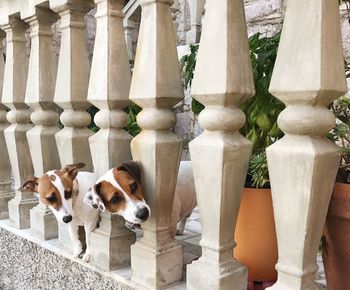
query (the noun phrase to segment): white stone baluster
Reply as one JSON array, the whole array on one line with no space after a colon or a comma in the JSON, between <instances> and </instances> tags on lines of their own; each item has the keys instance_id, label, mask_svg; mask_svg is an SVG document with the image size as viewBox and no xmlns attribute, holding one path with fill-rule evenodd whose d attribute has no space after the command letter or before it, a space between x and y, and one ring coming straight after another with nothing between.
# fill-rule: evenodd
<instances>
[{"instance_id":1,"label":"white stone baluster","mask_svg":"<svg viewBox=\"0 0 350 290\"><path fill-rule=\"evenodd\" d=\"M101 130L89 139L94 168L97 175L101 176L110 169L121 163L131 159L130 143L132 138L123 128L127 125L128 115L122 110L129 104L129 95L131 74L122 23L124 14L121 12L124 0L95 0L97 7L96 17L97 27L88 94L88 100L101 110L95 116L95 123ZM124 220L108 213L101 213L101 227L95 230L91 235L91 262L103 269L109 270L130 262L130 247L136 240L134 233L124 227Z\"/></svg>"},{"instance_id":2,"label":"white stone baluster","mask_svg":"<svg viewBox=\"0 0 350 290\"><path fill-rule=\"evenodd\" d=\"M64 110L60 117L61 122L65 127L55 135L61 164L62 166L77 162L83 162L87 165L82 170L92 170L92 162L88 138L94 134L87 127L92 119L86 110L90 105L87 101L87 93L89 80L90 68L85 38L85 28L84 17L86 13L94 7L93 1L87 0L50 0L50 8L59 14L61 18L61 43L57 75L54 98L55 103L59 105ZM67 225L59 222L59 240L65 245L71 247L70 238Z\"/></svg>"},{"instance_id":3,"label":"white stone baluster","mask_svg":"<svg viewBox=\"0 0 350 290\"><path fill-rule=\"evenodd\" d=\"M0 154L0 219L8 219L8 201L13 198L14 194L11 189L11 167L9 159L4 135L4 131L9 125L9 124L6 118L7 111L5 106L1 103L2 95L3 81L5 64L4 62L3 45L3 41L6 35L1 29L0 32L0 148L2 148L2 154Z\"/></svg>"},{"instance_id":4,"label":"white stone baluster","mask_svg":"<svg viewBox=\"0 0 350 290\"><path fill-rule=\"evenodd\" d=\"M187 289L247 289L247 269L232 258L232 250L235 245L233 236L252 146L238 131L245 124L245 117L243 113L238 107L242 102L254 94L254 86L251 67L244 10L244 2L227 0L218 4L216 0L207 0L206 20L203 27L203 31L192 89L192 95L206 106L199 116L199 123L205 132L190 143L190 149L202 225L202 257L187 267Z\"/></svg>"},{"instance_id":5,"label":"white stone baluster","mask_svg":"<svg viewBox=\"0 0 350 290\"><path fill-rule=\"evenodd\" d=\"M346 87L339 20L338 0L311 0L307 1L289 0L276 63L270 87L272 94L285 103L287 107L280 115L278 122L279 126L285 133L285 137L268 148L267 153L271 183L279 253L279 258L276 268L278 272L278 282L269 289L278 290L302 290L319 289L314 282L317 270L316 256L336 174L339 164L338 147L323 137L334 126L335 120L333 115L325 106L346 92Z\"/></svg>"},{"instance_id":6,"label":"white stone baluster","mask_svg":"<svg viewBox=\"0 0 350 290\"><path fill-rule=\"evenodd\" d=\"M128 53L129 61L133 63L135 59L135 57L133 47L133 33L135 29L136 24L135 21L129 19L123 22L125 23L123 24L124 28L124 32L127 49Z\"/></svg>"},{"instance_id":7,"label":"white stone baluster","mask_svg":"<svg viewBox=\"0 0 350 290\"><path fill-rule=\"evenodd\" d=\"M21 229L30 227L30 209L37 205L37 201L34 197L33 193L19 190L24 182L28 179L33 177L33 167L26 135L27 131L31 129L30 118L31 111L24 102L28 67L28 58L26 48L26 41L25 34L28 27L18 16L10 16L8 24L1 28L6 32L7 40L6 61L2 99L2 103L12 110L7 114L7 119L12 125L4 131L6 143L9 155L12 170L14 177L14 187L17 196L8 203L9 209L9 217L12 224L16 227Z\"/></svg>"},{"instance_id":8,"label":"white stone baluster","mask_svg":"<svg viewBox=\"0 0 350 290\"><path fill-rule=\"evenodd\" d=\"M61 44L54 100L65 111L61 114L60 119L64 127L61 131L56 134L57 145L62 167L63 165L79 161L86 163L84 170L92 170L92 162L88 139L93 134L87 127L91 120L90 116L86 110L90 106L87 100L87 94L89 79L90 68L85 38L85 28L84 15L95 6L91 0L50 0L50 7L61 16Z\"/></svg>"},{"instance_id":9,"label":"white stone baluster","mask_svg":"<svg viewBox=\"0 0 350 290\"><path fill-rule=\"evenodd\" d=\"M153 289L158 289L166 285L181 279L183 264L183 249L172 239L171 222L171 215L173 199L182 145L182 140L171 132L171 128L175 125L175 115L169 109L183 99L183 94L176 48L176 40L170 7L174 1L168 0L141 0L142 16L137 53L130 93L130 98L144 109L139 114L137 120L143 131L133 139L131 146L133 158L142 164L142 181L145 198L151 208L152 214L150 219L143 225L144 231L144 237L133 246L131 252L132 280Z\"/></svg>"},{"instance_id":10,"label":"white stone baluster","mask_svg":"<svg viewBox=\"0 0 350 290\"><path fill-rule=\"evenodd\" d=\"M40 177L46 172L53 169L60 169L60 163L55 138L55 134L59 131L58 124L59 117L55 110L55 105L53 102L57 68L52 44L53 36L51 25L58 19L57 15L47 8L42 8L36 7L34 11L22 16L25 16L25 21L31 26L31 50L29 62L27 85L25 101L34 111L31 115L31 120L36 126L27 132L27 137L33 162L35 176ZM58 233L57 221L50 209L39 200L39 205L33 208L30 212L31 228L35 235L44 240L49 239L56 238Z\"/></svg>"},{"instance_id":11,"label":"white stone baluster","mask_svg":"<svg viewBox=\"0 0 350 290\"><path fill-rule=\"evenodd\" d=\"M202 28L202 17L204 6L206 2L205 0L188 0L188 2L190 10L190 16L191 28L189 32L188 30L186 37L186 41L188 44L197 43L200 41L201 34Z\"/></svg>"}]
</instances>

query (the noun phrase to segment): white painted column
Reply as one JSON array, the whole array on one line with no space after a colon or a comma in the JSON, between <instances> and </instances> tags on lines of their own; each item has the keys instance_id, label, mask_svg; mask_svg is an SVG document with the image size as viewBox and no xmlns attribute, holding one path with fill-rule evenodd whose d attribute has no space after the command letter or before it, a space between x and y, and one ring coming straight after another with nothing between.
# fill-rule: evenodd
<instances>
[{"instance_id":1,"label":"white painted column","mask_svg":"<svg viewBox=\"0 0 350 290\"><path fill-rule=\"evenodd\" d=\"M88 100L101 110L95 116L95 123L101 129L95 135L89 138L90 145L94 168L97 175L101 176L110 169L126 161L131 160L130 144L132 137L123 128L127 125L128 115L122 110L129 104L129 95L131 74L123 30L123 17L122 8L125 0L95 0L97 7L96 17L97 27L88 94ZM91 262L105 270L111 270L130 262L130 246L136 241L135 234L124 226L124 219L107 213L101 213L101 227L95 230L91 235Z\"/></svg>"},{"instance_id":2,"label":"white painted column","mask_svg":"<svg viewBox=\"0 0 350 290\"><path fill-rule=\"evenodd\" d=\"M218 5L217 0L207 0L206 20L204 24L192 89L192 95L207 107L199 114L199 123L205 132L190 143L190 150L197 193L197 198L201 216L202 228L202 258L187 266L187 289L228 289L247 290L247 268L232 258L232 250L235 245L233 235L235 227L252 146L252 144L237 131L245 124L245 114L238 108L240 104L254 94L254 86L250 58L244 10L244 1L237 1L225 0Z\"/></svg>"},{"instance_id":3,"label":"white painted column","mask_svg":"<svg viewBox=\"0 0 350 290\"><path fill-rule=\"evenodd\" d=\"M81 170L92 170L92 162L88 138L94 134L87 127L92 119L86 110L90 105L87 101L87 93L89 80L90 68L85 38L85 28L84 17L86 13L94 7L93 1L87 0L50 0L50 8L59 14L61 18L61 43L57 75L54 98L54 102L64 109L63 113L60 116L60 121L65 127L55 135L61 164L62 166L77 162L83 162L87 165ZM59 239L65 246L72 247L67 225L59 221Z\"/></svg>"},{"instance_id":4,"label":"white painted column","mask_svg":"<svg viewBox=\"0 0 350 290\"><path fill-rule=\"evenodd\" d=\"M90 105L87 101L87 93L89 80L90 68L87 49L85 39L85 28L84 17L86 13L94 7L93 2L89 0L50 0L50 7L61 16L61 44L56 84L54 98L55 103L64 109L60 119L64 127L61 131L56 134L56 138L59 155L62 166L79 161L86 164L85 170L92 170L92 163L88 139L93 134L87 127L91 120L90 115L85 111Z\"/></svg>"},{"instance_id":5,"label":"white painted column","mask_svg":"<svg viewBox=\"0 0 350 290\"><path fill-rule=\"evenodd\" d=\"M55 135L59 130L58 123L59 117L55 110L55 105L53 102L57 68L52 44L53 34L51 27L53 23L57 20L57 15L47 8L41 8L37 7L33 12L25 16L25 21L31 26L31 50L29 62L28 75L25 101L34 111L31 115L31 121L36 126L27 132L27 137L33 162L35 176L39 177L49 170L61 168L56 144ZM36 236L44 240L49 239L56 238L58 234L57 220L49 208L39 201L39 205L30 210L31 229Z\"/></svg>"},{"instance_id":6,"label":"white painted column","mask_svg":"<svg viewBox=\"0 0 350 290\"><path fill-rule=\"evenodd\" d=\"M8 203L9 209L9 218L13 226L21 229L30 227L30 222L29 213L31 208L37 205L37 201L34 197L33 193L19 190L24 182L28 179L33 177L33 167L26 135L27 131L31 129L30 118L31 112L28 107L24 102L27 77L28 67L28 58L26 48L26 42L25 33L28 27L24 22L16 16L10 16L8 24L1 28L6 32L7 38L7 48L4 81L2 99L2 103L12 110L7 114L7 118L11 125L4 132L12 170L14 177L14 188L16 192L15 198Z\"/></svg>"},{"instance_id":7,"label":"white painted column","mask_svg":"<svg viewBox=\"0 0 350 290\"><path fill-rule=\"evenodd\" d=\"M176 47L176 40L170 7L174 1L168 0L141 0L142 16L137 53L130 93L130 99L143 108L137 118L138 123L143 130L138 136L134 138L131 144L132 153L134 160L139 161L142 166L142 181L145 198L151 208L151 218L143 225L144 237L133 246L131 252L132 280L152 289L157 289L181 279L183 264L183 249L172 239L171 220L171 215L173 199L182 145L182 140L170 131L175 123L175 115L169 109L183 99L183 93Z\"/></svg>"},{"instance_id":8,"label":"white painted column","mask_svg":"<svg viewBox=\"0 0 350 290\"><path fill-rule=\"evenodd\" d=\"M190 31L187 32L186 39L187 44L198 43L199 43L201 35L202 27L202 16L206 0L188 0L188 2L190 10L190 17L191 27Z\"/></svg>"},{"instance_id":9,"label":"white painted column","mask_svg":"<svg viewBox=\"0 0 350 290\"><path fill-rule=\"evenodd\" d=\"M279 258L276 268L278 272L278 282L269 289L278 290L301 290L319 289L314 282L317 270L316 256L336 174L339 164L338 147L324 137L334 125L335 121L333 114L325 106L346 92L346 87L339 20L338 0L311 0L307 1L289 0L277 59L270 87L272 94L285 103L287 107L280 115L278 122L279 126L285 133L285 137L268 148L267 153L271 183L279 253Z\"/></svg>"},{"instance_id":10,"label":"white painted column","mask_svg":"<svg viewBox=\"0 0 350 290\"><path fill-rule=\"evenodd\" d=\"M11 188L11 167L9 159L4 135L4 130L10 125L6 118L7 113L6 108L2 103L2 93L4 73L5 65L4 61L3 48L3 41L6 35L1 29L0 32L0 148L2 148L2 154L0 154L0 219L8 219L8 201L13 198L14 194Z\"/></svg>"}]
</instances>

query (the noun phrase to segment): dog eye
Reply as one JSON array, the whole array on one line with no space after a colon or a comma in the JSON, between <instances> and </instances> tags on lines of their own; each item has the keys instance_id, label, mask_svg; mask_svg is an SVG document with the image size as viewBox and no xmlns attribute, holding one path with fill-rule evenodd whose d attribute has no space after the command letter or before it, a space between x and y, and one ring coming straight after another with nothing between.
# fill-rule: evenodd
<instances>
[{"instance_id":1,"label":"dog eye","mask_svg":"<svg viewBox=\"0 0 350 290\"><path fill-rule=\"evenodd\" d=\"M131 184L130 187L131 191L134 192L137 190L137 186L138 188L137 182L135 182Z\"/></svg>"},{"instance_id":2,"label":"dog eye","mask_svg":"<svg viewBox=\"0 0 350 290\"><path fill-rule=\"evenodd\" d=\"M52 193L51 196L47 197L46 196L47 201L51 202L52 203L56 201L56 197L54 193Z\"/></svg>"},{"instance_id":3,"label":"dog eye","mask_svg":"<svg viewBox=\"0 0 350 290\"><path fill-rule=\"evenodd\" d=\"M116 195L115 197L114 195L110 201L111 204L116 204L122 201L122 198L121 197Z\"/></svg>"},{"instance_id":4,"label":"dog eye","mask_svg":"<svg viewBox=\"0 0 350 290\"><path fill-rule=\"evenodd\" d=\"M66 190L65 189L64 194L65 199L67 199L71 198L72 194L72 191L68 191Z\"/></svg>"}]
</instances>

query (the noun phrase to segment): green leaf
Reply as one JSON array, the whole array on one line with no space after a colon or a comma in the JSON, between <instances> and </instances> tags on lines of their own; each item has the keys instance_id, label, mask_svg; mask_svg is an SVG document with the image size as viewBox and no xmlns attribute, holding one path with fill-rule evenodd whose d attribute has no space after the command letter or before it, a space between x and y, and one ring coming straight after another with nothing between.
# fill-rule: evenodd
<instances>
[{"instance_id":1,"label":"green leaf","mask_svg":"<svg viewBox=\"0 0 350 290\"><path fill-rule=\"evenodd\" d=\"M256 121L258 126L263 130L269 131L271 129L272 125L269 118L266 113L263 113L259 114Z\"/></svg>"},{"instance_id":2,"label":"green leaf","mask_svg":"<svg viewBox=\"0 0 350 290\"><path fill-rule=\"evenodd\" d=\"M195 99L193 97L192 102L192 110L194 114L198 115L205 107L204 105L199 102Z\"/></svg>"}]
</instances>

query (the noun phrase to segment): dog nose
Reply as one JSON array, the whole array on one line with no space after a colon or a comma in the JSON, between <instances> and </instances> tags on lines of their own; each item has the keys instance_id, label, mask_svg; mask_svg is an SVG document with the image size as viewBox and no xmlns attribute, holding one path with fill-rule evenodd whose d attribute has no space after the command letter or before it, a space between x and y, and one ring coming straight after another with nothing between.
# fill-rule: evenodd
<instances>
[{"instance_id":1,"label":"dog nose","mask_svg":"<svg viewBox=\"0 0 350 290\"><path fill-rule=\"evenodd\" d=\"M144 221L148 219L149 215L149 212L147 208L146 207L142 207L144 208L139 209L136 214L136 217L139 218L139 219Z\"/></svg>"},{"instance_id":2,"label":"dog nose","mask_svg":"<svg viewBox=\"0 0 350 290\"><path fill-rule=\"evenodd\" d=\"M70 215L66 216L63 217L63 222L66 223L68 223L72 221L72 216Z\"/></svg>"}]
</instances>

